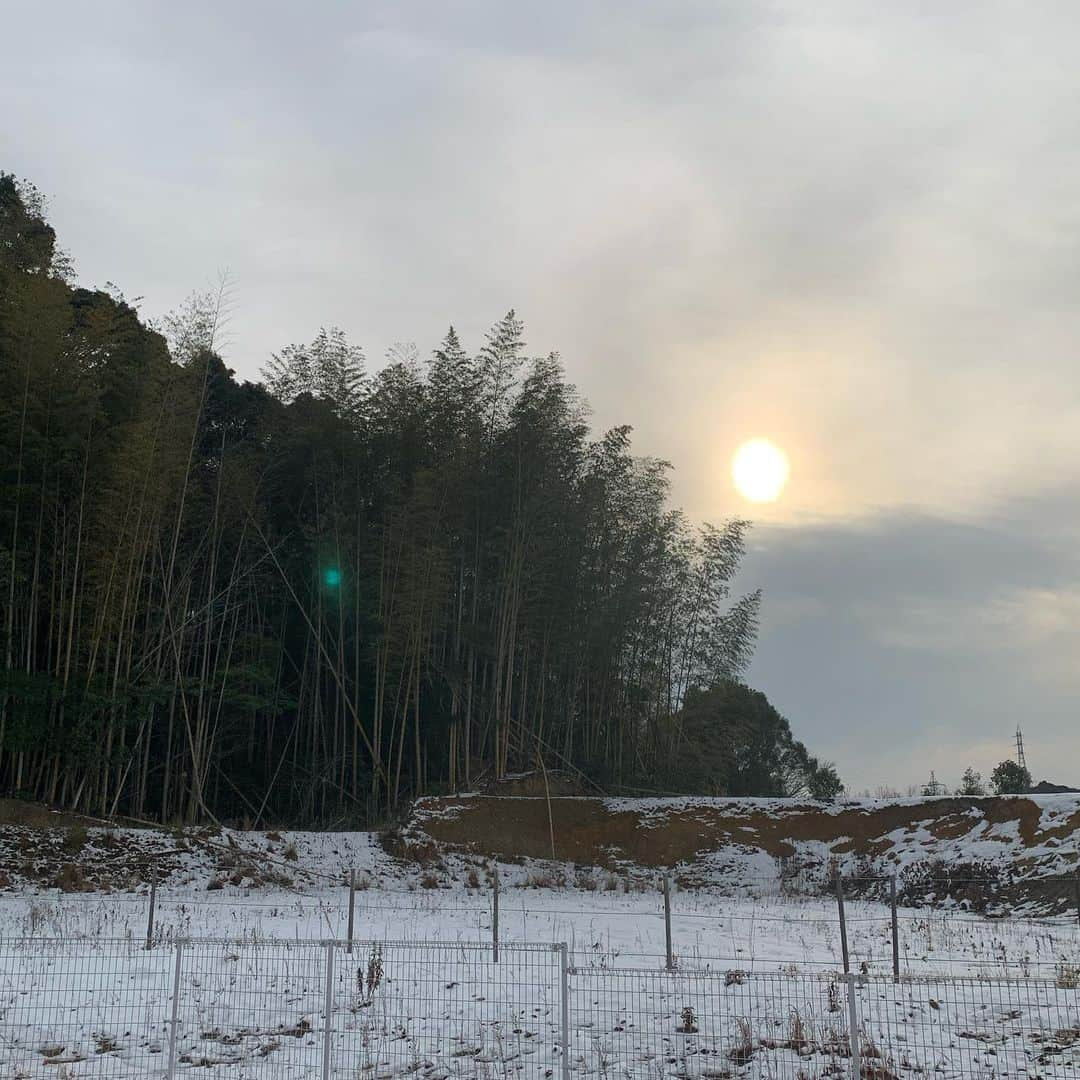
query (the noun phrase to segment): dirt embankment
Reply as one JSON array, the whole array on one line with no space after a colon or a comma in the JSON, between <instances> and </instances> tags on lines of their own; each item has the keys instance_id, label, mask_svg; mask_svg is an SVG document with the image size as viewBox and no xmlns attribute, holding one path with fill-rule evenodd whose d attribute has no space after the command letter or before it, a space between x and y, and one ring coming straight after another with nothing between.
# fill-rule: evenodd
<instances>
[{"instance_id":1,"label":"dirt embankment","mask_svg":"<svg viewBox=\"0 0 1080 1080\"><path fill-rule=\"evenodd\" d=\"M1066 795L1043 797L958 797L884 802L854 801L831 805L786 800L531 798L475 796L420 800L404 832L405 850L422 855L438 851L477 855L514 863L522 859L555 860L616 869L671 870L687 884L732 884L773 875L778 882L795 870L821 885L838 870L848 877L899 874L904 888L918 886L928 896L947 878L952 896L975 878L992 879L1002 889L1024 880L1024 896L1061 894L1061 903L1072 903L1071 877L1080 867L1080 797Z\"/></svg>"},{"instance_id":2,"label":"dirt embankment","mask_svg":"<svg viewBox=\"0 0 1080 1080\"><path fill-rule=\"evenodd\" d=\"M234 833L223 829L194 827L171 829L111 825L98 819L60 812L41 805L0 798L0 891L58 889L64 892L135 891L148 888L151 882L196 882L211 890L231 885L289 887L313 877L297 864L296 844L284 841L278 832Z\"/></svg>"}]
</instances>

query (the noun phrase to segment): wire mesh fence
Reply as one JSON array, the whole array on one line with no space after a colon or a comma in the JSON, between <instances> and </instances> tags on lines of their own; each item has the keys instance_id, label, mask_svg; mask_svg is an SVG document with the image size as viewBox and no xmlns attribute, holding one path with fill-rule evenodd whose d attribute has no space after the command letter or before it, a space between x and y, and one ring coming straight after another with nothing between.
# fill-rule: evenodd
<instances>
[{"instance_id":1,"label":"wire mesh fence","mask_svg":"<svg viewBox=\"0 0 1080 1080\"><path fill-rule=\"evenodd\" d=\"M175 959L171 950L142 950L129 940L88 943L78 940L3 940L0 944L0 1075L7 1077L126 1077L165 1074L173 1003Z\"/></svg>"},{"instance_id":2,"label":"wire mesh fence","mask_svg":"<svg viewBox=\"0 0 1080 1080\"><path fill-rule=\"evenodd\" d=\"M320 1076L327 1017L334 1014L326 1008L326 970L332 948L316 942L235 943L226 941L190 941L176 944L175 1042L171 1052L175 1069L227 1066L238 1075L254 1075L278 1078Z\"/></svg>"},{"instance_id":3,"label":"wire mesh fence","mask_svg":"<svg viewBox=\"0 0 1080 1080\"><path fill-rule=\"evenodd\" d=\"M182 940L151 950L133 941L61 941L37 939L4 941L0 947L0 1077L175 1077L194 1070L219 1070L231 1076L279 1080L296 1077L476 1076L549 1077L563 1054L566 948L554 945L503 945L496 963L490 944L434 943Z\"/></svg>"},{"instance_id":4,"label":"wire mesh fence","mask_svg":"<svg viewBox=\"0 0 1080 1080\"><path fill-rule=\"evenodd\" d=\"M755 974L732 968L725 972L610 971L575 972L571 980L571 1068L590 1074L648 1078L659 1074L709 1078L753 1076L810 1080L815 1077L848 1076L871 1080L889 1080L908 1075L968 1077L1076 1077L1080 1071L1080 992L1068 981L955 978L885 980L838 972L807 974Z\"/></svg>"},{"instance_id":5,"label":"wire mesh fence","mask_svg":"<svg viewBox=\"0 0 1080 1080\"><path fill-rule=\"evenodd\" d=\"M1080 957L1080 910L1041 915L1025 908L989 914L994 891L985 881L965 881L965 888L979 889L978 902L965 907L949 899L948 888L931 907L903 908L897 878L834 878L825 896L788 892L764 899L733 898L714 891L676 890L668 876L659 877L655 891L553 893L519 888L504 894L501 918L513 921L510 935L522 941L544 941L570 934L580 921L609 927L608 937L625 939L620 923L654 929L654 940L642 940L646 950L661 945L684 966L740 936L765 943L756 956L763 963L792 960L791 942L806 942L808 927L828 951L846 960L845 969L917 974L944 964L982 974L1008 975L1014 959L1026 965L1025 974L1046 974L1062 957ZM356 875L347 875L350 884L317 895L289 891L253 897L250 892L160 890L154 885L141 894L45 894L0 896L0 926L10 934L112 938L142 933L148 946L210 934L253 939L342 938L398 932L417 938L427 937L435 927L421 924L425 914L442 919L453 913L467 937L488 937L497 944L500 933L499 874L492 872L489 883L447 895L443 888L367 893L356 888ZM1080 905L1080 880L1071 878L1054 879L1064 899L1070 887ZM802 959L811 964L808 946Z\"/></svg>"},{"instance_id":6,"label":"wire mesh fence","mask_svg":"<svg viewBox=\"0 0 1080 1080\"><path fill-rule=\"evenodd\" d=\"M754 972L722 959L696 969L666 968L666 957L641 958L637 967L574 966L567 945L501 943L497 954L490 943L179 940L148 950L141 942L30 939L0 941L0 1077L115 1078L223 1075L274 1080L297 1077L449 1080L570 1080L575 1077L725 1079L745 1076L805 1080L830 1076L885 1080L914 1076L1062 1078L1080 1076L1080 969L1064 966L1051 978L903 977L899 980L838 970Z\"/></svg>"},{"instance_id":7,"label":"wire mesh fence","mask_svg":"<svg viewBox=\"0 0 1080 1080\"><path fill-rule=\"evenodd\" d=\"M564 945L501 945L496 963L492 946L449 943L366 943L349 954L337 950L333 982L334 1026L328 1075L344 1077L408 1075L525 1078L552 1076L562 1056L567 961Z\"/></svg>"},{"instance_id":8,"label":"wire mesh fence","mask_svg":"<svg viewBox=\"0 0 1080 1080\"><path fill-rule=\"evenodd\" d=\"M836 973L798 976L749 973L733 967L723 972L649 970L575 971L571 980L571 1068L579 1073L647 1079L662 1075L685 1077L722 1078L747 1074L796 1077L848 1072L843 1063L851 1058L849 1001L842 975Z\"/></svg>"},{"instance_id":9,"label":"wire mesh fence","mask_svg":"<svg viewBox=\"0 0 1080 1080\"><path fill-rule=\"evenodd\" d=\"M1075 982L1064 974L1056 980L951 978L907 979L898 984L852 978L852 992L859 1021L862 1074L881 1080L914 1072L959 1077L1075 1077L1080 1074L1080 995Z\"/></svg>"}]
</instances>

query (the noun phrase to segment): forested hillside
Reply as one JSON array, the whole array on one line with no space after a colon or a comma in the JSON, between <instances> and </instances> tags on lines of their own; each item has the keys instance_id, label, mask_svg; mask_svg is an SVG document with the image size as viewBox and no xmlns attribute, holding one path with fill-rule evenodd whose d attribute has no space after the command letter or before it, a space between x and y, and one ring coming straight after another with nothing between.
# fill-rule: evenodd
<instances>
[{"instance_id":1,"label":"forested hillside","mask_svg":"<svg viewBox=\"0 0 1080 1080\"><path fill-rule=\"evenodd\" d=\"M339 331L321 331L309 345L287 347L268 361L263 384L239 383L221 359L219 298L199 295L153 330L117 292L78 288L33 189L0 175L0 753L0 789L87 812L169 820L367 821L419 793L445 791L518 768L573 768L606 785L670 786L685 747L677 712L689 688L714 686L744 669L754 641L758 595L728 595L743 547L745 522L697 529L668 504L668 465L632 455L628 426L595 436L556 355L528 356L521 323L511 311L471 353L451 330L430 357L399 348L375 372Z\"/></svg>"}]
</instances>

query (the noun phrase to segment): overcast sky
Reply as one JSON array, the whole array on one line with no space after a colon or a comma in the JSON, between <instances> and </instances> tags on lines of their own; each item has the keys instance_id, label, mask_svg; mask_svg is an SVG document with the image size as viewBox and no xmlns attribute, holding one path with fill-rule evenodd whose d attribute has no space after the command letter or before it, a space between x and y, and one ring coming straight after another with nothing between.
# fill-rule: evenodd
<instances>
[{"instance_id":1,"label":"overcast sky","mask_svg":"<svg viewBox=\"0 0 1080 1080\"><path fill-rule=\"evenodd\" d=\"M235 282L227 362L252 379L271 351L337 324L378 364L391 343L412 340L426 353L453 321L468 345L511 306L524 318L531 352L557 351L592 406L596 427L633 423L638 450L673 462L677 500L698 520L748 514L759 521L742 583L765 588L762 637L749 680L766 691L812 749L836 761L851 790L957 777L969 762L986 773L1007 753L1020 720L1034 774L1080 785L1080 370L1080 78L1080 6L1067 2L657 2L429 3L113 2L6 5L0 84L0 166L38 184L84 284L114 282L150 316L162 314L227 267ZM728 460L741 440L767 435L790 454L793 475L785 496L764 510L742 503L729 484Z\"/></svg>"}]
</instances>

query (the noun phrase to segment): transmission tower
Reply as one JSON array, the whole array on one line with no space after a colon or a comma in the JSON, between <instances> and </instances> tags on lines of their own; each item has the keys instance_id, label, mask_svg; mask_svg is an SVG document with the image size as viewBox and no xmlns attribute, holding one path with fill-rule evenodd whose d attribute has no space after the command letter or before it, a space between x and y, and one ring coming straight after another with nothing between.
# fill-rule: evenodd
<instances>
[{"instance_id":1,"label":"transmission tower","mask_svg":"<svg viewBox=\"0 0 1080 1080\"><path fill-rule=\"evenodd\" d=\"M1018 724L1016 731L1015 739L1016 741L1016 756L1017 764L1022 768L1027 769L1024 749L1022 731Z\"/></svg>"}]
</instances>

